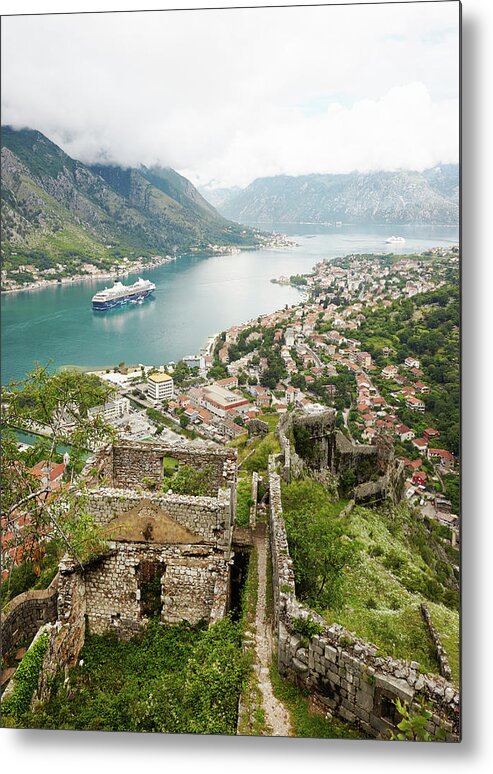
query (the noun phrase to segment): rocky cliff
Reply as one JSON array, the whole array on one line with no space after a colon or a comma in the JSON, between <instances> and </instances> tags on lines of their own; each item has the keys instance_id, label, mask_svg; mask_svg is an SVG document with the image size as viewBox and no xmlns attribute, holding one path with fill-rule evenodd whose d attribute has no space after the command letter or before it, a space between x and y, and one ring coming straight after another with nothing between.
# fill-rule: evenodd
<instances>
[{"instance_id":1,"label":"rocky cliff","mask_svg":"<svg viewBox=\"0 0 493 774\"><path fill-rule=\"evenodd\" d=\"M229 245L253 244L257 239L254 233L228 221L203 199L190 182L170 169L127 169L100 165L91 167L71 158L40 132L26 129L16 130L2 126L2 247L5 261L14 263L16 254L24 264L79 258L90 263L99 263L125 255L132 257L184 251L193 248L202 249L212 244Z\"/></svg>"},{"instance_id":2,"label":"rocky cliff","mask_svg":"<svg viewBox=\"0 0 493 774\"><path fill-rule=\"evenodd\" d=\"M223 189L217 205L224 216L243 223L325 223L339 221L348 224L358 223L421 224L457 224L459 215L459 171L457 165L441 165L422 173L410 171L380 172L340 174L314 174L296 177L280 176L257 179L243 190L232 189L229 197Z\"/></svg>"}]
</instances>

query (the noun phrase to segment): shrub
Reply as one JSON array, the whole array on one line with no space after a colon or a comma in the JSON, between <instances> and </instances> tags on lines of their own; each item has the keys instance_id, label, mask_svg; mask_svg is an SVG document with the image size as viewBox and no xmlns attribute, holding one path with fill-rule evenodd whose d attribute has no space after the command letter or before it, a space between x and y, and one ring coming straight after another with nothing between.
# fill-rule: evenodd
<instances>
[{"instance_id":1,"label":"shrub","mask_svg":"<svg viewBox=\"0 0 493 774\"><path fill-rule=\"evenodd\" d=\"M2 714L10 718L16 723L21 720L21 716L29 710L33 695L37 687L41 668L48 645L49 638L47 632L41 634L28 650L13 677L14 689L12 693L2 703Z\"/></svg>"},{"instance_id":2,"label":"shrub","mask_svg":"<svg viewBox=\"0 0 493 774\"><path fill-rule=\"evenodd\" d=\"M215 470L213 465L207 465L201 468L197 469L187 464L183 464L173 476L166 475L163 479L161 487L166 492L170 487L174 493L186 495L203 496L211 495L211 480L214 476Z\"/></svg>"},{"instance_id":3,"label":"shrub","mask_svg":"<svg viewBox=\"0 0 493 774\"><path fill-rule=\"evenodd\" d=\"M298 634L304 638L311 640L314 636L319 635L323 632L323 626L314 621L311 617L305 618L295 618L292 624L292 629L294 633Z\"/></svg>"},{"instance_id":4,"label":"shrub","mask_svg":"<svg viewBox=\"0 0 493 774\"><path fill-rule=\"evenodd\" d=\"M404 557L395 550L391 548L387 553L383 560L384 566L388 569L396 571L402 568L406 561Z\"/></svg>"},{"instance_id":5,"label":"shrub","mask_svg":"<svg viewBox=\"0 0 493 774\"><path fill-rule=\"evenodd\" d=\"M236 728L238 699L248 666L241 650L241 625L226 618L209 627L192 627L185 622L169 628L151 620L145 632L126 642L118 641L114 635L88 635L80 655L83 665L73 668L67 686L62 673L57 679L49 702L21 719L27 727L174 733L235 734Z\"/></svg>"}]
</instances>

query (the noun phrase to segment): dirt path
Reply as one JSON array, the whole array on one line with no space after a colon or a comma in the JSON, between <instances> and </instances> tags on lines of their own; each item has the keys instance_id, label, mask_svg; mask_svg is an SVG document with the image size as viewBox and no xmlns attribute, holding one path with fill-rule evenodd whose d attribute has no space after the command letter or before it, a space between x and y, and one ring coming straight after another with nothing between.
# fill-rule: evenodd
<instances>
[{"instance_id":1,"label":"dirt path","mask_svg":"<svg viewBox=\"0 0 493 774\"><path fill-rule=\"evenodd\" d=\"M268 735L277 736L287 736L291 735L289 715L283 704L274 696L269 671L271 663L273 642L271 622L267 618L266 601L267 579L267 540L265 536L256 536L255 541L258 558L258 591L255 624L255 643L256 661L255 666L259 688L262 696L262 705L264 710L266 723L272 730Z\"/></svg>"}]
</instances>

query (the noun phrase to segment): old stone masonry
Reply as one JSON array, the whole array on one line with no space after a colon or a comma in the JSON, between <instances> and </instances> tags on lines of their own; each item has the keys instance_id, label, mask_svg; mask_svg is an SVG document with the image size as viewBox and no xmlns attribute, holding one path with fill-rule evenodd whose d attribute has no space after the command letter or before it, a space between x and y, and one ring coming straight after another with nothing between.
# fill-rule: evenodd
<instances>
[{"instance_id":1,"label":"old stone masonry","mask_svg":"<svg viewBox=\"0 0 493 774\"><path fill-rule=\"evenodd\" d=\"M60 564L56 582L49 594L31 596L15 604L3 628L11 646L24 639L28 628L31 635L43 624L48 624L50 642L43 670L43 680L47 695L51 677L59 670L75 664L83 644L87 625L92 633L115 632L120 638L127 639L146 626L151 617L158 617L162 623L172 624L185 620L194 625L204 621L211 624L223 617L230 606L230 575L233 556L232 541L236 502L237 452L233 449L200 449L152 444L124 444L120 443L98 454L87 467L91 487L82 494L84 509L102 529L105 549L81 565L67 555ZM179 466L184 464L207 471L206 496L197 496L165 493L158 487L164 475L164 458ZM154 485L152 491L143 488L142 483L151 479Z\"/></svg>"}]
</instances>

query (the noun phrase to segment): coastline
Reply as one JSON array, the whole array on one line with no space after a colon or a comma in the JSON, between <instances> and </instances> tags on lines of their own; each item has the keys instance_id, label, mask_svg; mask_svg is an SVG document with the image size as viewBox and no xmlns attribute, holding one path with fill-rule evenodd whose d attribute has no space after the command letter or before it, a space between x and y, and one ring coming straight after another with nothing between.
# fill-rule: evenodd
<instances>
[{"instance_id":1,"label":"coastline","mask_svg":"<svg viewBox=\"0 0 493 774\"><path fill-rule=\"evenodd\" d=\"M168 256L164 256L150 263L146 263L139 261L133 263L124 269L81 274L59 279L40 280L19 287L7 288L2 287L1 293L15 293L19 292L41 290L51 286L62 285L69 285L80 282L84 282L99 281L105 279L116 279L120 277L125 277L130 274L156 268L176 260L176 257Z\"/></svg>"},{"instance_id":2,"label":"coastline","mask_svg":"<svg viewBox=\"0 0 493 774\"><path fill-rule=\"evenodd\" d=\"M136 261L123 268L107 271L97 271L93 273L78 274L73 276L59 279L43 279L24 285L13 287L1 287L2 294L42 290L52 286L71 285L75 283L99 281L106 279L116 279L140 272L152 270L177 260L190 253L195 254L199 253L211 257L223 255L232 255L255 250L282 247L294 247L299 246L296 242L281 234L272 234L271 238L262 243L239 247L231 245L227 246L215 245L211 248L207 249L190 248L189 252L176 255L156 256L148 262Z\"/></svg>"}]
</instances>

